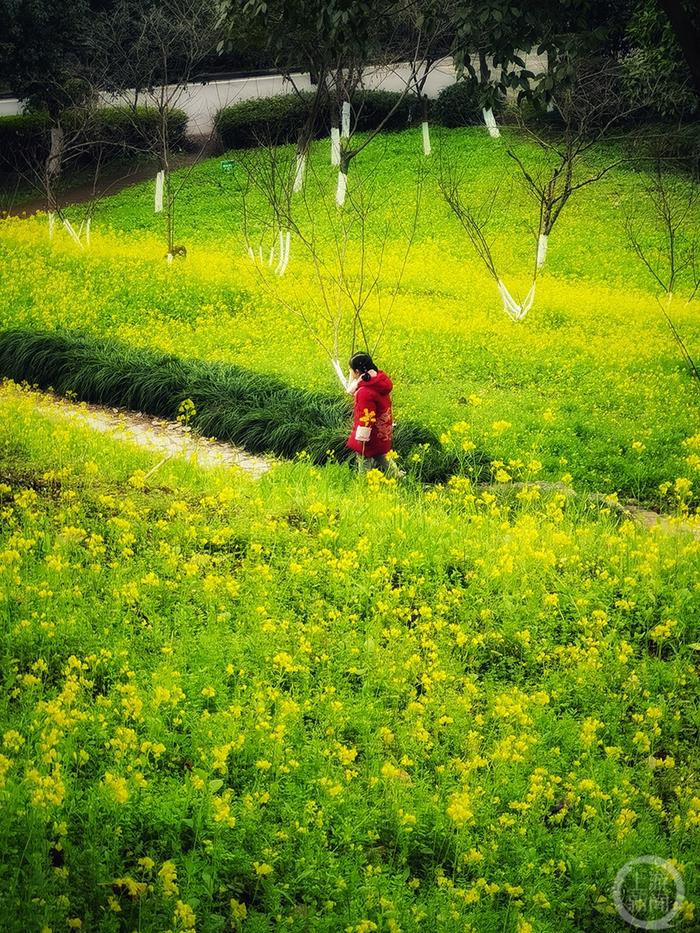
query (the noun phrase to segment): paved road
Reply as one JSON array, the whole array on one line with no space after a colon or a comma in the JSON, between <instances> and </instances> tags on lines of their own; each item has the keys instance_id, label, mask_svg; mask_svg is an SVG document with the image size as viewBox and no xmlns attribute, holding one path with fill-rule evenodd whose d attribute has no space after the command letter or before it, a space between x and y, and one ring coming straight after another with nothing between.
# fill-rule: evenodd
<instances>
[{"instance_id":1,"label":"paved road","mask_svg":"<svg viewBox=\"0 0 700 933\"><path fill-rule=\"evenodd\" d=\"M263 76L213 81L203 84L193 84L185 88L174 105L184 110L188 116L188 133L195 136L210 135L214 118L219 109L237 102L273 96L292 92L292 85L280 75ZM367 88L395 91L403 91L409 76L408 66L404 65L392 69L380 68L368 68L363 78ZM441 89L455 82L455 72L452 59L448 57L437 63L426 82L426 92L430 98L436 98ZM20 112L20 102L14 99L0 100L0 116ZM529 53L525 57L527 67L535 71L543 70L545 59ZM300 73L293 76L298 89L307 90L311 88L309 73Z\"/></svg>"}]
</instances>

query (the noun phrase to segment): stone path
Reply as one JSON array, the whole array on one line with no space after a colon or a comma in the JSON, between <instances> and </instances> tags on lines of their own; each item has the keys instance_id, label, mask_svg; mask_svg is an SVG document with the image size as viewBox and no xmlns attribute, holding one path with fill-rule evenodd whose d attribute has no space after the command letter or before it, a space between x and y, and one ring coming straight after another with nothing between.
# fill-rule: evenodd
<instances>
[{"instance_id":1,"label":"stone path","mask_svg":"<svg viewBox=\"0 0 700 933\"><path fill-rule=\"evenodd\" d=\"M32 394L36 401L36 407L43 412L79 422L89 427L154 451L162 453L166 457L194 458L201 467L237 466L257 479L271 468L272 460L252 455L232 445L202 437L191 433L189 429L177 422L173 422L138 413L86 403L75 403L49 393L34 390Z\"/></svg>"},{"instance_id":2,"label":"stone path","mask_svg":"<svg viewBox=\"0 0 700 933\"><path fill-rule=\"evenodd\" d=\"M253 477L258 478L270 469L274 460L253 455L233 445L192 434L189 429L181 424L134 412L87 403L74 403L48 392L32 390L38 408L46 413L77 421L89 427L165 455L166 461L172 457L195 458L198 465L207 468L221 466L238 466ZM659 527L666 533L687 532L700 539L700 521L665 515L646 509L634 502L612 502L601 494L588 496L589 500L601 507L606 506L630 517L647 528ZM577 495L573 489L560 483L539 482L534 484L546 491L560 490L571 496ZM514 483L509 488L515 488L524 484ZM485 486L491 489L504 487Z\"/></svg>"}]
</instances>

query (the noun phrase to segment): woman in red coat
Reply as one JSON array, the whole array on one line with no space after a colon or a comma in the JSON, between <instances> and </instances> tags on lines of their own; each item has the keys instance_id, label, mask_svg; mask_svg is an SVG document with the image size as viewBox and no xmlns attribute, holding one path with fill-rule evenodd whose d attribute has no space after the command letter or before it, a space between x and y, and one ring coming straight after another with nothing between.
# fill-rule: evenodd
<instances>
[{"instance_id":1,"label":"woman in red coat","mask_svg":"<svg viewBox=\"0 0 700 933\"><path fill-rule=\"evenodd\" d=\"M392 450L393 426L391 394L393 383L387 374L378 370L370 356L365 353L358 353L352 357L349 364L351 380L348 390L354 394L353 428L346 445L357 454L358 468L360 473L376 468L392 476L401 475L394 461L385 456Z\"/></svg>"}]
</instances>

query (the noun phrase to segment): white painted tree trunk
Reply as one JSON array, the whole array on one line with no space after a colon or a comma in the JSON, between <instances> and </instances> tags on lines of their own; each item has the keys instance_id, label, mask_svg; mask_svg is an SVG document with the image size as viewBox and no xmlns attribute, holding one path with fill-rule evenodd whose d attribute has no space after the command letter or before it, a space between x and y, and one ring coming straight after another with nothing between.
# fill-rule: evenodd
<instances>
[{"instance_id":1,"label":"white painted tree trunk","mask_svg":"<svg viewBox=\"0 0 700 933\"><path fill-rule=\"evenodd\" d=\"M422 121L422 131L423 151L425 156L429 156L431 152L430 130L428 121Z\"/></svg>"},{"instance_id":2,"label":"white painted tree trunk","mask_svg":"<svg viewBox=\"0 0 700 933\"><path fill-rule=\"evenodd\" d=\"M255 257L254 252L251 246L248 246L247 252L248 252L249 257L253 262L255 261Z\"/></svg>"},{"instance_id":3,"label":"white painted tree trunk","mask_svg":"<svg viewBox=\"0 0 700 933\"><path fill-rule=\"evenodd\" d=\"M48 221L49 239L53 240L54 235L55 223L55 216L54 212L48 212Z\"/></svg>"},{"instance_id":4,"label":"white painted tree trunk","mask_svg":"<svg viewBox=\"0 0 700 933\"><path fill-rule=\"evenodd\" d=\"M340 131L338 127L331 127L331 162L332 166L339 166L341 161L340 136Z\"/></svg>"},{"instance_id":5,"label":"white painted tree trunk","mask_svg":"<svg viewBox=\"0 0 700 933\"><path fill-rule=\"evenodd\" d=\"M485 123L491 137L496 138L500 137L500 131L497 125L493 112L491 108L483 108L482 111Z\"/></svg>"},{"instance_id":6,"label":"white painted tree trunk","mask_svg":"<svg viewBox=\"0 0 700 933\"><path fill-rule=\"evenodd\" d=\"M278 261L274 271L275 274L279 274L284 260L284 247L285 243L284 232L280 230L278 237Z\"/></svg>"},{"instance_id":7,"label":"white painted tree trunk","mask_svg":"<svg viewBox=\"0 0 700 933\"><path fill-rule=\"evenodd\" d=\"M548 241L548 236L545 234L540 234L538 239L537 258L537 268L540 269L544 266L546 260Z\"/></svg>"},{"instance_id":8,"label":"white painted tree trunk","mask_svg":"<svg viewBox=\"0 0 700 933\"><path fill-rule=\"evenodd\" d=\"M283 275L285 272L289 261L291 237L290 231L289 231L279 233L279 246L280 254L278 264L275 270L276 275Z\"/></svg>"},{"instance_id":9,"label":"white painted tree trunk","mask_svg":"<svg viewBox=\"0 0 700 933\"><path fill-rule=\"evenodd\" d=\"M522 304L517 303L503 282L499 279L497 283L503 304L504 310L512 320L517 321L521 320L528 314L534 303L536 283L534 281Z\"/></svg>"},{"instance_id":10,"label":"white painted tree trunk","mask_svg":"<svg viewBox=\"0 0 700 933\"><path fill-rule=\"evenodd\" d=\"M82 248L82 245L80 237L69 220L63 219L63 224L66 230L69 234L75 243Z\"/></svg>"},{"instance_id":11,"label":"white painted tree trunk","mask_svg":"<svg viewBox=\"0 0 700 933\"><path fill-rule=\"evenodd\" d=\"M91 218L88 218L86 222L85 235L86 245L90 247L91 241Z\"/></svg>"},{"instance_id":12,"label":"white painted tree trunk","mask_svg":"<svg viewBox=\"0 0 700 933\"><path fill-rule=\"evenodd\" d=\"M347 190L347 174L339 170L338 176L338 180L336 194L336 203L338 207L342 207L345 201Z\"/></svg>"},{"instance_id":13,"label":"white painted tree trunk","mask_svg":"<svg viewBox=\"0 0 700 933\"><path fill-rule=\"evenodd\" d=\"M332 361L332 365L334 369L340 383L344 390L347 391L348 384L346 379L341 368L339 360L336 359Z\"/></svg>"},{"instance_id":14,"label":"white painted tree trunk","mask_svg":"<svg viewBox=\"0 0 700 933\"><path fill-rule=\"evenodd\" d=\"M342 123L341 138L349 138L350 134L350 101L343 101L342 108Z\"/></svg>"},{"instance_id":15,"label":"white painted tree trunk","mask_svg":"<svg viewBox=\"0 0 700 933\"><path fill-rule=\"evenodd\" d=\"M164 171L161 170L157 173L155 187L155 197L154 212L158 213L163 211L164 180Z\"/></svg>"},{"instance_id":16,"label":"white painted tree trunk","mask_svg":"<svg viewBox=\"0 0 700 933\"><path fill-rule=\"evenodd\" d=\"M307 153L297 153L295 177L293 187L293 193L297 193L303 189L306 167Z\"/></svg>"}]
</instances>

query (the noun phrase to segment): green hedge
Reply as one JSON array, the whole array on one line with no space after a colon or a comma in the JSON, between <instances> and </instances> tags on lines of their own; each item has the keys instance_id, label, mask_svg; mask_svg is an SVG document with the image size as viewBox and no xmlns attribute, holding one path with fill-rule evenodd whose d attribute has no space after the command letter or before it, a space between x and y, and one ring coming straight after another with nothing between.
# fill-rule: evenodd
<instances>
[{"instance_id":1,"label":"green hedge","mask_svg":"<svg viewBox=\"0 0 700 933\"><path fill-rule=\"evenodd\" d=\"M434 120L447 128L455 128L465 126L483 124L482 106L477 89L473 83L468 81L460 81L444 88L439 94L433 108ZM494 114L502 112L503 104L494 108Z\"/></svg>"},{"instance_id":2,"label":"green hedge","mask_svg":"<svg viewBox=\"0 0 700 933\"><path fill-rule=\"evenodd\" d=\"M182 358L130 346L117 341L70 333L50 332L38 333L24 329L0 331L0 376L54 390L61 395L71 394L81 400L139 411L172 420L177 417L179 405L189 397L197 408L192 426L204 435L236 444L253 453L270 453L289 458L305 450L314 463L325 463L331 455L341 461L352 457L345 445L351 426L351 401L345 396L306 391L289 385L275 377L249 371L237 366ZM460 468L456 457L443 451L435 433L416 422L402 421L396 427L393 444L411 471L426 482L442 481ZM417 452L420 462L412 462L412 454Z\"/></svg>"},{"instance_id":3,"label":"green hedge","mask_svg":"<svg viewBox=\"0 0 700 933\"><path fill-rule=\"evenodd\" d=\"M369 90L359 93L352 102L353 108L353 115L357 117L357 130L362 131L368 131L376 128L397 103L401 97L400 93L377 90ZM404 129L412 122L420 123L419 105L415 98L407 94L399 103L395 111L388 119L383 128L389 130L399 130Z\"/></svg>"},{"instance_id":4,"label":"green hedge","mask_svg":"<svg viewBox=\"0 0 700 933\"><path fill-rule=\"evenodd\" d=\"M158 114L154 108L138 107L135 114L125 107L110 107L95 111L85 123L78 139L80 147L79 152L73 152L71 161L83 164L93 161L101 150L103 156L131 155L150 150L158 138ZM7 172L22 171L29 163L40 164L49 154L51 121L46 113L31 113L0 118L0 170ZM188 115L182 110L173 110L168 117L169 136L172 148L179 148L184 141ZM62 120L68 134L80 125L84 119L80 114L67 111Z\"/></svg>"},{"instance_id":5,"label":"green hedge","mask_svg":"<svg viewBox=\"0 0 700 933\"><path fill-rule=\"evenodd\" d=\"M313 94L306 92L299 95L283 95L246 101L222 109L216 114L215 125L225 149L256 147L262 143L282 144L295 141L307 117L314 98ZM382 91L361 91L352 100L353 120L358 131L368 131L376 128L396 104L400 97L399 93ZM404 128L413 120L418 120L418 104L415 99L407 96L400 103L385 125L386 130L399 130ZM317 139L329 133L328 113L324 112L315 133Z\"/></svg>"},{"instance_id":6,"label":"green hedge","mask_svg":"<svg viewBox=\"0 0 700 933\"><path fill-rule=\"evenodd\" d=\"M246 101L219 110L215 118L215 125L225 149L249 148L268 142L279 144L295 141L306 119L313 100L313 94L304 93L300 96L296 94L282 95ZM320 126L318 136L324 132L324 126Z\"/></svg>"},{"instance_id":7,"label":"green hedge","mask_svg":"<svg viewBox=\"0 0 700 933\"><path fill-rule=\"evenodd\" d=\"M156 108L138 107L135 114L126 107L113 107L97 110L90 130L95 139L99 139L108 147L115 149L151 150L158 143L160 120ZM168 135L171 148L180 148L184 143L188 118L184 111L176 109L168 113Z\"/></svg>"}]
</instances>

